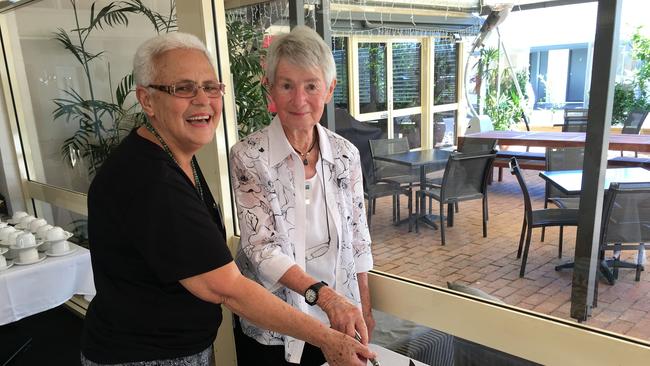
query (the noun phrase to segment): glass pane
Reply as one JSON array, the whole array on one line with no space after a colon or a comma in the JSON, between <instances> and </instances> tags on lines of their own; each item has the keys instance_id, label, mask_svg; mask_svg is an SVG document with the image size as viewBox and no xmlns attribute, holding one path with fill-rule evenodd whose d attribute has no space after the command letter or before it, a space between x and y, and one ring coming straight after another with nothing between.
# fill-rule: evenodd
<instances>
[{"instance_id":1,"label":"glass pane","mask_svg":"<svg viewBox=\"0 0 650 366\"><path fill-rule=\"evenodd\" d=\"M513 365L528 366L536 364L515 356L460 338L448 333L415 323L377 310L373 310L376 326L372 334L371 341L375 351L378 355L377 360L382 365L408 365L411 360L416 365L446 366L461 365L477 365L490 366Z\"/></svg>"},{"instance_id":2,"label":"glass pane","mask_svg":"<svg viewBox=\"0 0 650 366\"><path fill-rule=\"evenodd\" d=\"M347 38L343 37L332 37L332 49L336 66L337 80L337 84L334 95L335 108L348 109L348 72L347 64L348 60L347 53Z\"/></svg>"},{"instance_id":3,"label":"glass pane","mask_svg":"<svg viewBox=\"0 0 650 366\"><path fill-rule=\"evenodd\" d=\"M74 236L68 240L82 246L88 248L88 223L87 216L70 211L55 205L38 200L34 200L36 209L36 216L45 219L49 225L62 227L65 230L73 234Z\"/></svg>"},{"instance_id":4,"label":"glass pane","mask_svg":"<svg viewBox=\"0 0 650 366\"><path fill-rule=\"evenodd\" d=\"M433 134L434 146L438 147L455 145L456 138L455 131L456 111L449 111L445 112L434 113L434 123Z\"/></svg>"},{"instance_id":5,"label":"glass pane","mask_svg":"<svg viewBox=\"0 0 650 366\"><path fill-rule=\"evenodd\" d=\"M399 117L394 117L394 134L395 138L399 138L406 137L408 140L410 149L421 147L421 114L415 114Z\"/></svg>"},{"instance_id":6,"label":"glass pane","mask_svg":"<svg viewBox=\"0 0 650 366\"><path fill-rule=\"evenodd\" d=\"M85 193L93 175L110 152L142 117L134 96L131 73L133 55L141 42L157 34L175 30L175 11L170 9L170 2L143 1L143 5L157 17L158 22L155 26L143 12L123 14L129 18L128 26L101 18L102 27L95 27L83 35L81 44L77 29L88 26L91 2L76 2L76 10L67 3L56 0L44 0L15 10L17 38L19 42L11 54L16 60L16 79L12 80L14 88L32 99L23 103L23 133L28 135L33 161L29 174L30 179ZM111 14L115 17L125 5L113 7ZM100 17L101 12L98 3L93 16ZM162 22L168 22L170 27L161 26Z\"/></svg>"},{"instance_id":7,"label":"glass pane","mask_svg":"<svg viewBox=\"0 0 650 366\"><path fill-rule=\"evenodd\" d=\"M385 117L384 119L372 120L366 121L364 122L370 126L378 128L381 130L381 137L378 137L383 139L388 138L388 130L387 125L388 121Z\"/></svg>"},{"instance_id":8,"label":"glass pane","mask_svg":"<svg viewBox=\"0 0 650 366\"><path fill-rule=\"evenodd\" d=\"M436 38L434 50L434 105L439 105L453 103L457 102L457 93L456 89L457 81L457 44L446 39L442 39Z\"/></svg>"},{"instance_id":9,"label":"glass pane","mask_svg":"<svg viewBox=\"0 0 650 366\"><path fill-rule=\"evenodd\" d=\"M421 43L417 42L407 42L403 43L393 43L392 47L393 65L393 93L394 109L417 107L421 105Z\"/></svg>"},{"instance_id":10,"label":"glass pane","mask_svg":"<svg viewBox=\"0 0 650 366\"><path fill-rule=\"evenodd\" d=\"M359 104L361 113L365 113L383 111L387 110L386 46L386 43L359 43L358 47L359 69Z\"/></svg>"}]
</instances>

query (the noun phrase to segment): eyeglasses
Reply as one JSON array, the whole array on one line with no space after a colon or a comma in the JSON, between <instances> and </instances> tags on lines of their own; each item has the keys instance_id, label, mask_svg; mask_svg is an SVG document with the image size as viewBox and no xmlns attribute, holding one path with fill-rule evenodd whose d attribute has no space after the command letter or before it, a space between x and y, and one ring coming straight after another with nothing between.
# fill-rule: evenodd
<instances>
[{"instance_id":1,"label":"eyeglasses","mask_svg":"<svg viewBox=\"0 0 650 366\"><path fill-rule=\"evenodd\" d=\"M151 84L147 86L156 89L177 97L184 98L191 98L196 97L199 89L203 89L204 93L210 98L217 98L222 97L225 93L225 84L217 82L208 82L203 85L199 85L192 81L185 81L181 82L168 85L155 85Z\"/></svg>"}]
</instances>

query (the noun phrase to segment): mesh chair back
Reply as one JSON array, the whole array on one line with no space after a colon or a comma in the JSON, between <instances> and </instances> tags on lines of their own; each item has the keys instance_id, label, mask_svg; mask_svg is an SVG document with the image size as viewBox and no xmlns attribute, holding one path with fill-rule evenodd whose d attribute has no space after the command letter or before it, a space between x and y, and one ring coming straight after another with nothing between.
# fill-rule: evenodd
<instances>
[{"instance_id":1,"label":"mesh chair back","mask_svg":"<svg viewBox=\"0 0 650 366\"><path fill-rule=\"evenodd\" d=\"M546 160L546 170L549 171L576 170L582 169L584 158L584 147L566 147L562 148L547 148L545 156ZM562 192L547 181L546 182L546 198L553 197L567 197L568 195Z\"/></svg>"},{"instance_id":2,"label":"mesh chair back","mask_svg":"<svg viewBox=\"0 0 650 366\"><path fill-rule=\"evenodd\" d=\"M511 174L515 175L518 182L522 191L524 197L524 201L526 222L531 223L533 222L532 217L532 206L529 192L525 181L516 158L512 157L509 163Z\"/></svg>"},{"instance_id":3,"label":"mesh chair back","mask_svg":"<svg viewBox=\"0 0 650 366\"><path fill-rule=\"evenodd\" d=\"M629 113L622 129L621 134L639 134L642 126L648 114L648 111L634 111Z\"/></svg>"},{"instance_id":4,"label":"mesh chair back","mask_svg":"<svg viewBox=\"0 0 650 366\"><path fill-rule=\"evenodd\" d=\"M601 244L614 243L646 243L650 242L650 182L643 183L611 183L605 197L601 238Z\"/></svg>"},{"instance_id":5,"label":"mesh chair back","mask_svg":"<svg viewBox=\"0 0 650 366\"><path fill-rule=\"evenodd\" d=\"M588 109L564 109L564 123L562 129L563 132L585 132L587 127L588 115Z\"/></svg>"},{"instance_id":6,"label":"mesh chair back","mask_svg":"<svg viewBox=\"0 0 650 366\"><path fill-rule=\"evenodd\" d=\"M480 152L487 153L491 153L495 150L497 139L486 139L466 137L463 140L463 144L459 151L463 153L475 153Z\"/></svg>"},{"instance_id":7,"label":"mesh chair back","mask_svg":"<svg viewBox=\"0 0 650 366\"><path fill-rule=\"evenodd\" d=\"M374 171L374 178L377 180L387 179L398 176L413 175L415 180L419 177L417 169L412 169L411 167L389 162L381 161L374 159L375 156L389 155L391 154L407 152L410 150L408 140L405 138L400 138L396 139L387 139L369 140L370 150L373 159Z\"/></svg>"},{"instance_id":8,"label":"mesh chair back","mask_svg":"<svg viewBox=\"0 0 650 366\"><path fill-rule=\"evenodd\" d=\"M452 199L464 200L479 197L485 194L487 183L488 174L491 170L492 164L496 154L488 154L484 153L479 153L467 154L457 153L450 155L445 170L441 187L441 198L443 202Z\"/></svg>"}]
</instances>

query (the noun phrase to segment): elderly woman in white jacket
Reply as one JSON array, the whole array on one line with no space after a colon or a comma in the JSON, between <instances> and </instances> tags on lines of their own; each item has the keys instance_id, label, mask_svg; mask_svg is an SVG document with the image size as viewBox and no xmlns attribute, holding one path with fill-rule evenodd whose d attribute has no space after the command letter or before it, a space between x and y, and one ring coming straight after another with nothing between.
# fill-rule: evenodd
<instances>
[{"instance_id":1,"label":"elderly woman in white jacket","mask_svg":"<svg viewBox=\"0 0 650 366\"><path fill-rule=\"evenodd\" d=\"M268 127L248 136L233 147L231 153L231 171L241 231L241 244L236 260L243 274L261 284L292 306L351 336L359 335L363 343L367 343L374 326L366 273L373 267L369 233L365 217L361 167L358 150L348 141L318 124L325 106L331 99L336 85L335 64L331 51L319 35L308 27L296 27L291 33L275 37L267 53L266 76L271 98L277 108L277 115ZM242 318L235 331L239 363L246 365L281 365L285 364L320 365L325 362L319 349L294 338L259 328Z\"/></svg>"}]
</instances>

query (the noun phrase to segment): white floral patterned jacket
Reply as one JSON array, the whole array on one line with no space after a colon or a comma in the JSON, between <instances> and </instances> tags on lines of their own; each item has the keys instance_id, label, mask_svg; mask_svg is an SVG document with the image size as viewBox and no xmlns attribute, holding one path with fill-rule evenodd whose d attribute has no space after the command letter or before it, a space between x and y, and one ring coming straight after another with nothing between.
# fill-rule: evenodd
<instances>
[{"instance_id":1,"label":"white floral patterned jacket","mask_svg":"<svg viewBox=\"0 0 650 366\"><path fill-rule=\"evenodd\" d=\"M268 127L245 138L230 149L231 177L236 199L241 236L236 262L244 275L262 285L293 307L308 312L303 296L285 287L278 281L290 267L296 264L305 270L305 240L306 222L304 190L295 187L304 187L304 167L300 158L288 142L277 116ZM368 272L373 266L370 237L365 214L361 167L358 149L342 137L318 125L319 144L322 156L328 209L334 219L338 241L338 249L335 290L360 307L361 300L356 273ZM243 332L264 345L285 345L285 356L288 362L299 362L305 342L274 332L260 328L241 318Z\"/></svg>"}]
</instances>

